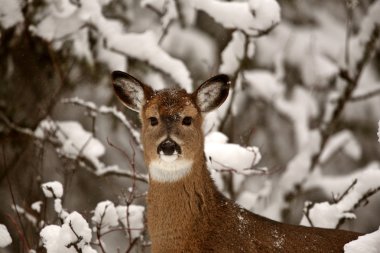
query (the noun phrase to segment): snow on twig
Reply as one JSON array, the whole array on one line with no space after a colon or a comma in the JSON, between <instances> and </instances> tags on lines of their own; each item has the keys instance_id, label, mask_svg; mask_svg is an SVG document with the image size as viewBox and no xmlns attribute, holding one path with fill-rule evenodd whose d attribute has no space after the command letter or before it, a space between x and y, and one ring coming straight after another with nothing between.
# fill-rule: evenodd
<instances>
[{"instance_id":1,"label":"snow on twig","mask_svg":"<svg viewBox=\"0 0 380 253\"><path fill-rule=\"evenodd\" d=\"M107 114L111 115L120 121L126 128L130 133L132 137L134 142L141 148L142 147L140 141L140 134L138 130L132 125L121 111L120 111L115 107L108 107L103 105L98 107L94 103L90 101L86 101L77 97L73 97L75 98L68 98L62 99L61 103L67 104L71 104L83 107L93 112L102 114L107 115Z\"/></svg>"},{"instance_id":2,"label":"snow on twig","mask_svg":"<svg viewBox=\"0 0 380 253\"><path fill-rule=\"evenodd\" d=\"M90 152L88 157L83 152L79 153L83 146L83 145L76 146L75 142L70 141L65 133L59 127L59 122L56 122L50 119L46 119L41 122L35 131L18 126L12 122L0 111L0 118L10 129L33 138L38 141L43 141L47 140L58 148L60 155L77 163L81 167L85 168L92 173L98 176L116 175L131 178L135 176L136 180L146 183L148 182L148 176L138 174L134 175L134 173L121 169L116 165L107 166L98 159L99 152L94 149L95 153ZM83 127L78 128L83 134ZM88 143L85 139L84 143L87 147ZM64 152L69 149L69 153ZM86 132L87 136L90 133ZM74 126L80 126L76 124ZM94 142L95 138L92 139Z\"/></svg>"},{"instance_id":3,"label":"snow on twig","mask_svg":"<svg viewBox=\"0 0 380 253\"><path fill-rule=\"evenodd\" d=\"M380 163L371 163L365 168L349 175L336 177L321 175L313 178L313 182L308 182L307 188L314 187L319 187L326 192L342 192L341 196L335 199L335 203L321 202L323 203L315 203L309 211L309 218L316 227L337 228L343 223L345 219L350 219L355 218L353 211L361 205L367 202L368 198L380 190ZM308 225L309 223L304 215L301 221L301 225Z\"/></svg>"}]
</instances>

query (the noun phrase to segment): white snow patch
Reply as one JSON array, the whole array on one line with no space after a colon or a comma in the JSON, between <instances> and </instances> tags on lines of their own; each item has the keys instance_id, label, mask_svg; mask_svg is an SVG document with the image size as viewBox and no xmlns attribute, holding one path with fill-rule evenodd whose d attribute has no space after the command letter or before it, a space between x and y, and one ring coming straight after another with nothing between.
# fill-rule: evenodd
<instances>
[{"instance_id":1,"label":"white snow patch","mask_svg":"<svg viewBox=\"0 0 380 253\"><path fill-rule=\"evenodd\" d=\"M85 220L80 214L76 212L72 212L66 218L62 227L55 225L49 225L43 228L40 233L41 238L44 246L49 253L72 253L76 252L75 248L71 245L75 244L80 249L84 252L94 252L89 245L91 241L92 233L87 222ZM78 237L82 238L79 241Z\"/></svg>"},{"instance_id":2,"label":"white snow patch","mask_svg":"<svg viewBox=\"0 0 380 253\"><path fill-rule=\"evenodd\" d=\"M379 253L380 251L380 227L377 231L360 236L355 240L348 243L344 246L344 253Z\"/></svg>"},{"instance_id":3,"label":"white snow patch","mask_svg":"<svg viewBox=\"0 0 380 253\"><path fill-rule=\"evenodd\" d=\"M194 0L193 4L196 9L203 11L213 18L217 22L224 26L226 28L231 29L242 30L249 35L256 35L261 31L266 30L280 22L280 8L277 2L273 0L252 0L248 2L226 2L214 0L210 0L206 1L202 0Z\"/></svg>"},{"instance_id":4,"label":"white snow patch","mask_svg":"<svg viewBox=\"0 0 380 253\"><path fill-rule=\"evenodd\" d=\"M25 20L24 19L21 8L21 0L0 0L0 26L6 29L10 28L18 23L22 22Z\"/></svg>"},{"instance_id":5,"label":"white snow patch","mask_svg":"<svg viewBox=\"0 0 380 253\"><path fill-rule=\"evenodd\" d=\"M0 248L4 248L6 247L12 243L12 239L8 231L6 226L2 224L0 224Z\"/></svg>"},{"instance_id":6,"label":"white snow patch","mask_svg":"<svg viewBox=\"0 0 380 253\"><path fill-rule=\"evenodd\" d=\"M228 139L228 137L223 133L218 131L214 131L210 133L205 137L205 143L213 143L218 144L216 143L222 144L227 143Z\"/></svg>"},{"instance_id":7,"label":"white snow patch","mask_svg":"<svg viewBox=\"0 0 380 253\"><path fill-rule=\"evenodd\" d=\"M310 189L310 186L318 186L328 194L332 192L343 194L343 193L352 183L357 178L357 183L353 186L347 194L336 203L327 203L329 202L318 203L309 209L309 217L312 221L313 225L318 227L335 228L341 218L355 218L354 214L350 212L361 199L362 199L364 195L376 189L380 188L380 163L374 162L362 169L349 175L337 177L321 176L309 180L312 182L307 182L306 187ZM301 225L310 225L306 217L304 216L301 221Z\"/></svg>"},{"instance_id":8,"label":"white snow patch","mask_svg":"<svg viewBox=\"0 0 380 253\"><path fill-rule=\"evenodd\" d=\"M63 195L63 187L61 183L57 181L50 181L52 182L48 182L41 185L41 187L46 198L61 198Z\"/></svg>"},{"instance_id":9,"label":"white snow patch","mask_svg":"<svg viewBox=\"0 0 380 253\"><path fill-rule=\"evenodd\" d=\"M124 206L120 205L116 207L116 209L119 221L123 224L125 228L129 228L131 232L131 237L134 238L138 237L144 229L144 216L145 206L135 205ZM127 212L128 210L128 214L127 216ZM128 216L128 221L127 219Z\"/></svg>"},{"instance_id":10,"label":"white snow patch","mask_svg":"<svg viewBox=\"0 0 380 253\"><path fill-rule=\"evenodd\" d=\"M118 224L118 217L114 204L110 201L106 200L98 203L94 211L94 216L93 214L92 220L96 225L101 227L101 231L102 233L108 231L110 227L117 226Z\"/></svg>"},{"instance_id":11,"label":"white snow patch","mask_svg":"<svg viewBox=\"0 0 380 253\"><path fill-rule=\"evenodd\" d=\"M351 131L347 130L343 130L343 131L337 133L332 136L328 141L319 159L321 163L324 163L330 158L338 151L341 149L349 156L354 159L357 160L361 158L362 151L360 145L353 135Z\"/></svg>"},{"instance_id":12,"label":"white snow patch","mask_svg":"<svg viewBox=\"0 0 380 253\"><path fill-rule=\"evenodd\" d=\"M42 212L41 211L41 207L43 203L42 201L37 201L31 204L32 211L33 210L34 210L38 213Z\"/></svg>"},{"instance_id":13,"label":"white snow patch","mask_svg":"<svg viewBox=\"0 0 380 253\"><path fill-rule=\"evenodd\" d=\"M240 31L238 30L233 32L231 41L228 44L221 54L222 62L218 72L233 76L239 68L242 60L243 60L245 51L246 36Z\"/></svg>"},{"instance_id":14,"label":"white snow patch","mask_svg":"<svg viewBox=\"0 0 380 253\"><path fill-rule=\"evenodd\" d=\"M207 159L208 167L213 170L219 171L230 170L240 174L248 175L256 172L253 167L261 160L261 155L257 147L243 147L237 144L227 143L221 143L205 142L205 151Z\"/></svg>"}]
</instances>

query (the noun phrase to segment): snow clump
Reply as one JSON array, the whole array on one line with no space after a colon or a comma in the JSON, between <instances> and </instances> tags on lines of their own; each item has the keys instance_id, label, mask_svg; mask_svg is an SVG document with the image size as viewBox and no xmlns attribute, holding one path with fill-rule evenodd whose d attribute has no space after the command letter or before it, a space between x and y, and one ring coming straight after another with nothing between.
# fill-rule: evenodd
<instances>
[{"instance_id":1,"label":"snow clump","mask_svg":"<svg viewBox=\"0 0 380 253\"><path fill-rule=\"evenodd\" d=\"M81 252L92 253L96 253L96 251L90 247L90 245L92 234L88 224L84 218L77 212L73 212L67 216L62 227L55 225L49 225L45 227L41 230L40 235L42 239L43 245L46 249L48 253L73 253L77 252L75 248L81 249Z\"/></svg>"},{"instance_id":2,"label":"snow clump","mask_svg":"<svg viewBox=\"0 0 380 253\"><path fill-rule=\"evenodd\" d=\"M0 248L2 248L6 247L12 243L12 238L11 238L9 233L5 225L1 224L0 225Z\"/></svg>"},{"instance_id":3,"label":"snow clump","mask_svg":"<svg viewBox=\"0 0 380 253\"><path fill-rule=\"evenodd\" d=\"M63 188L61 183L57 181L50 181L52 182L48 182L41 185L41 187L46 198L61 198L63 195Z\"/></svg>"}]
</instances>

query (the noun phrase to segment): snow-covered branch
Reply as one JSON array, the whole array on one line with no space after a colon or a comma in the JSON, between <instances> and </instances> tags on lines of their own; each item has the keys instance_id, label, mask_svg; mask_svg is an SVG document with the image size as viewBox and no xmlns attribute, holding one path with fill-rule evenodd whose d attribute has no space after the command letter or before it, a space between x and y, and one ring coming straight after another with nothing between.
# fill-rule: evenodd
<instances>
[{"instance_id":1,"label":"snow-covered branch","mask_svg":"<svg viewBox=\"0 0 380 253\"><path fill-rule=\"evenodd\" d=\"M367 167L346 176L328 176L318 175L308 181L304 188L318 187L327 193L333 192L336 193L340 192L342 196L335 197L336 203L327 203L329 202L316 203L310 208L308 214L309 218L303 217L301 221L301 225L310 225L309 219L313 225L318 227L333 228L339 227L345 219L351 219L356 217L353 211L368 200L368 198L380 190L380 163L370 163Z\"/></svg>"},{"instance_id":2,"label":"snow-covered branch","mask_svg":"<svg viewBox=\"0 0 380 253\"><path fill-rule=\"evenodd\" d=\"M96 104L90 101L84 101L84 100L77 97L73 97L75 98L68 98L62 99L62 103L67 104L72 104L80 106L85 108L93 112L105 115L111 115L121 122L126 128L130 133L133 138L134 143L137 145L141 148L140 138L140 134L138 130L133 126L121 111L120 111L115 107L108 107L103 105L98 107Z\"/></svg>"},{"instance_id":3,"label":"snow-covered branch","mask_svg":"<svg viewBox=\"0 0 380 253\"><path fill-rule=\"evenodd\" d=\"M102 6L100 1L86 0L82 0L80 6L74 5L68 1L59 8L52 3L49 6L53 11L46 16L36 27L32 27L34 33L47 41L55 41L65 39L76 34L84 27L96 30L98 38L102 43L103 47L108 50L128 57L134 58L147 63L170 76L175 82L188 91L192 91L192 82L189 72L183 62L172 57L158 46L158 40L152 31L147 31L143 33L124 33L122 25L118 21L105 18L102 13Z\"/></svg>"},{"instance_id":4,"label":"snow-covered branch","mask_svg":"<svg viewBox=\"0 0 380 253\"><path fill-rule=\"evenodd\" d=\"M244 2L227 2L215 0L193 0L194 7L199 10L203 11L212 17L217 22L229 29L235 29L240 30L250 36L259 36L267 33L273 29L280 21L280 8L278 4L275 0L252 0Z\"/></svg>"}]
</instances>

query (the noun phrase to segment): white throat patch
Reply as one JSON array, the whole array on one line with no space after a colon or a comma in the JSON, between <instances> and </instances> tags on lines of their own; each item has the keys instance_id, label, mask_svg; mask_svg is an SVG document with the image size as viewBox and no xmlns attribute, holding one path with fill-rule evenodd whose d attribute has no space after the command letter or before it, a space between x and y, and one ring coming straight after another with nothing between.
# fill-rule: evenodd
<instances>
[{"instance_id":1,"label":"white throat patch","mask_svg":"<svg viewBox=\"0 0 380 253\"><path fill-rule=\"evenodd\" d=\"M160 158L162 159L153 160L149 165L150 174L153 180L161 182L173 182L177 181L187 175L190 171L193 163L192 161L180 159L180 160L176 159L172 160L172 159L165 157ZM172 156L177 156L176 154Z\"/></svg>"}]
</instances>

